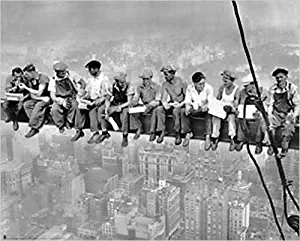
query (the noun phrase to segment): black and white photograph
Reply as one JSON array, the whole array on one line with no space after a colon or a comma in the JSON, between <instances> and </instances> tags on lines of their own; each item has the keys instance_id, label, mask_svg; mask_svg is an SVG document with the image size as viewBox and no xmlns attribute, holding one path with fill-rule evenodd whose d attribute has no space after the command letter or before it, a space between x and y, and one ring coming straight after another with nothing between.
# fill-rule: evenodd
<instances>
[{"instance_id":1,"label":"black and white photograph","mask_svg":"<svg viewBox=\"0 0 300 241\"><path fill-rule=\"evenodd\" d=\"M0 238L4 240L231 240L299 240L299 179L300 47L300 0L252 1L248 0L126 1L17 1L1 0L1 119L0 123L1 143L0 175L1 185Z\"/></svg>"}]
</instances>

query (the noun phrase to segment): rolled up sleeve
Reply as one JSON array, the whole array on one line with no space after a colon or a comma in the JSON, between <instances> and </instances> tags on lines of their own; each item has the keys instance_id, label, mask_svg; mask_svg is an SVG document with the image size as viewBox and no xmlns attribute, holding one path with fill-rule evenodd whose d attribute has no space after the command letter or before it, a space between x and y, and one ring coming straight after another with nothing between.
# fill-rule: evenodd
<instances>
[{"instance_id":1,"label":"rolled up sleeve","mask_svg":"<svg viewBox=\"0 0 300 241\"><path fill-rule=\"evenodd\" d=\"M128 96L133 95L135 94L135 90L133 86L131 85L133 84L129 84L126 95Z\"/></svg>"},{"instance_id":2,"label":"rolled up sleeve","mask_svg":"<svg viewBox=\"0 0 300 241\"><path fill-rule=\"evenodd\" d=\"M300 106L300 101L299 90L296 86L295 89L293 91L292 103L293 103L295 107L294 108L294 114L297 116L299 116Z\"/></svg>"},{"instance_id":3,"label":"rolled up sleeve","mask_svg":"<svg viewBox=\"0 0 300 241\"><path fill-rule=\"evenodd\" d=\"M49 92L56 92L55 79L51 78L49 82L48 89Z\"/></svg>"},{"instance_id":4,"label":"rolled up sleeve","mask_svg":"<svg viewBox=\"0 0 300 241\"><path fill-rule=\"evenodd\" d=\"M192 96L190 87L188 87L186 91L186 94L184 102L186 104L192 104Z\"/></svg>"}]
</instances>

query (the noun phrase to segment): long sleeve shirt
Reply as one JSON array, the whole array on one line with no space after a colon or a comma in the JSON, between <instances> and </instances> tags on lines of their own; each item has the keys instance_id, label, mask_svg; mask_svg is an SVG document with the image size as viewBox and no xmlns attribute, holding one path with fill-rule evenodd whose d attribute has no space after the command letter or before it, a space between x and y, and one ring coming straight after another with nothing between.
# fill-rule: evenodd
<instances>
[{"instance_id":1,"label":"long sleeve shirt","mask_svg":"<svg viewBox=\"0 0 300 241\"><path fill-rule=\"evenodd\" d=\"M214 95L212 86L206 83L205 84L204 89L199 93L195 88L193 84L192 84L187 87L185 101L184 99L185 104L188 104L199 107L206 107L208 104L209 99L212 99Z\"/></svg>"}]
</instances>

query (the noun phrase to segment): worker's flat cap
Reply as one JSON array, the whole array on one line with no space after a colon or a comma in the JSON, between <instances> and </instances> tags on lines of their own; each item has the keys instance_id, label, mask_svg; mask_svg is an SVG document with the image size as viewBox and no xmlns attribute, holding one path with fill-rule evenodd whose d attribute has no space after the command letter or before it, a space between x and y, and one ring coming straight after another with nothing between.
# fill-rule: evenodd
<instances>
[{"instance_id":1,"label":"worker's flat cap","mask_svg":"<svg viewBox=\"0 0 300 241\"><path fill-rule=\"evenodd\" d=\"M31 64L27 64L23 69L24 73L25 72L27 71L28 72L34 71L36 69L34 65L35 64L29 63Z\"/></svg>"},{"instance_id":2,"label":"worker's flat cap","mask_svg":"<svg viewBox=\"0 0 300 241\"><path fill-rule=\"evenodd\" d=\"M64 71L68 69L68 65L65 63L60 61L56 63L53 65L54 72L55 71Z\"/></svg>"},{"instance_id":3,"label":"worker's flat cap","mask_svg":"<svg viewBox=\"0 0 300 241\"><path fill-rule=\"evenodd\" d=\"M235 72L229 70L225 70L221 73L221 77L222 76L232 79L236 79L237 78Z\"/></svg>"},{"instance_id":4,"label":"worker's flat cap","mask_svg":"<svg viewBox=\"0 0 300 241\"><path fill-rule=\"evenodd\" d=\"M127 73L123 70L119 70L121 71L117 71L115 74L114 79L117 80L125 80L127 75Z\"/></svg>"},{"instance_id":5,"label":"worker's flat cap","mask_svg":"<svg viewBox=\"0 0 300 241\"><path fill-rule=\"evenodd\" d=\"M85 68L96 68L100 69L101 67L101 62L97 60L92 60L88 62L85 66Z\"/></svg>"},{"instance_id":6,"label":"worker's flat cap","mask_svg":"<svg viewBox=\"0 0 300 241\"><path fill-rule=\"evenodd\" d=\"M287 70L283 68L277 68L277 69L273 71L272 76L274 77L281 73L285 75L288 75L288 70Z\"/></svg>"},{"instance_id":7,"label":"worker's flat cap","mask_svg":"<svg viewBox=\"0 0 300 241\"><path fill-rule=\"evenodd\" d=\"M171 64L166 64L168 65L164 65L161 70L161 72L165 72L166 71L167 72L172 71L176 72L176 70L177 70L175 66Z\"/></svg>"},{"instance_id":8,"label":"worker's flat cap","mask_svg":"<svg viewBox=\"0 0 300 241\"><path fill-rule=\"evenodd\" d=\"M153 71L151 69L147 68L145 68L139 76L141 78L146 78L146 79L154 77L153 76Z\"/></svg>"}]
</instances>

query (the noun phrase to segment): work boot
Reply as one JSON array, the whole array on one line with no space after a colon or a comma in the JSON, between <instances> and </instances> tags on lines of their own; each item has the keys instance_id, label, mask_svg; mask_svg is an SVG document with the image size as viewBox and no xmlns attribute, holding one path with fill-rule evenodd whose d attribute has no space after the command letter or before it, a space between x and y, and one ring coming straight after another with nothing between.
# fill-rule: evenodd
<instances>
[{"instance_id":1,"label":"work boot","mask_svg":"<svg viewBox=\"0 0 300 241\"><path fill-rule=\"evenodd\" d=\"M121 145L123 148L128 146L128 134L123 134L123 139Z\"/></svg>"},{"instance_id":2,"label":"work boot","mask_svg":"<svg viewBox=\"0 0 300 241\"><path fill-rule=\"evenodd\" d=\"M39 130L37 129L31 128L31 129L25 136L25 138L30 138L39 133Z\"/></svg>"},{"instance_id":3,"label":"work boot","mask_svg":"<svg viewBox=\"0 0 300 241\"><path fill-rule=\"evenodd\" d=\"M183 147L187 147L189 145L190 139L193 135L192 133L187 133L185 138L182 144Z\"/></svg>"},{"instance_id":4,"label":"work boot","mask_svg":"<svg viewBox=\"0 0 300 241\"><path fill-rule=\"evenodd\" d=\"M77 130L75 135L72 137L71 141L74 142L78 140L79 139L84 136L84 132L81 130Z\"/></svg>"},{"instance_id":5,"label":"work boot","mask_svg":"<svg viewBox=\"0 0 300 241\"><path fill-rule=\"evenodd\" d=\"M141 134L141 129L140 128L138 129L137 130L133 138L135 140L139 139Z\"/></svg>"},{"instance_id":6,"label":"work boot","mask_svg":"<svg viewBox=\"0 0 300 241\"><path fill-rule=\"evenodd\" d=\"M7 116L6 116L4 121L6 122L4 123L8 123L12 120Z\"/></svg>"},{"instance_id":7,"label":"work boot","mask_svg":"<svg viewBox=\"0 0 300 241\"><path fill-rule=\"evenodd\" d=\"M105 139L109 139L110 138L110 134L106 131L105 132L101 132L103 133L97 138L95 142L98 143L102 143Z\"/></svg>"},{"instance_id":8,"label":"work boot","mask_svg":"<svg viewBox=\"0 0 300 241\"><path fill-rule=\"evenodd\" d=\"M236 147L236 143L233 137L232 139L231 137L229 149L230 152L234 151Z\"/></svg>"},{"instance_id":9,"label":"work boot","mask_svg":"<svg viewBox=\"0 0 300 241\"><path fill-rule=\"evenodd\" d=\"M92 135L92 137L86 142L89 144L94 144L99 137L100 136L98 131L96 132Z\"/></svg>"},{"instance_id":10,"label":"work boot","mask_svg":"<svg viewBox=\"0 0 300 241\"><path fill-rule=\"evenodd\" d=\"M257 145L256 143L255 154L261 154L263 150L263 147L261 143L258 143Z\"/></svg>"},{"instance_id":11,"label":"work boot","mask_svg":"<svg viewBox=\"0 0 300 241\"><path fill-rule=\"evenodd\" d=\"M242 150L245 143L242 141L238 141L240 142L237 142L235 149L236 151L240 152Z\"/></svg>"},{"instance_id":12,"label":"work boot","mask_svg":"<svg viewBox=\"0 0 300 241\"><path fill-rule=\"evenodd\" d=\"M268 147L267 154L271 156L272 154L273 156L274 151L272 146L270 144Z\"/></svg>"},{"instance_id":13,"label":"work boot","mask_svg":"<svg viewBox=\"0 0 300 241\"><path fill-rule=\"evenodd\" d=\"M16 131L20 128L19 127L18 121L13 121L13 130Z\"/></svg>"},{"instance_id":14,"label":"work boot","mask_svg":"<svg viewBox=\"0 0 300 241\"><path fill-rule=\"evenodd\" d=\"M157 140L158 145L159 144L163 142L165 134L165 131L162 131Z\"/></svg>"},{"instance_id":15,"label":"work boot","mask_svg":"<svg viewBox=\"0 0 300 241\"><path fill-rule=\"evenodd\" d=\"M214 151L218 148L219 139L217 138L212 138L212 145L211 149Z\"/></svg>"},{"instance_id":16,"label":"work boot","mask_svg":"<svg viewBox=\"0 0 300 241\"><path fill-rule=\"evenodd\" d=\"M65 132L65 128L64 127L60 127L59 130L60 133L64 133Z\"/></svg>"},{"instance_id":17,"label":"work boot","mask_svg":"<svg viewBox=\"0 0 300 241\"><path fill-rule=\"evenodd\" d=\"M207 151L211 148L212 145L210 136L206 136L205 145L204 146L204 150Z\"/></svg>"},{"instance_id":18,"label":"work boot","mask_svg":"<svg viewBox=\"0 0 300 241\"><path fill-rule=\"evenodd\" d=\"M150 134L149 141L151 142L155 140L156 139L156 135L155 132L151 132Z\"/></svg>"},{"instance_id":19,"label":"work boot","mask_svg":"<svg viewBox=\"0 0 300 241\"><path fill-rule=\"evenodd\" d=\"M284 136L281 142L282 151L283 153L287 153L288 151L289 143L291 139L292 138L288 136Z\"/></svg>"},{"instance_id":20,"label":"work boot","mask_svg":"<svg viewBox=\"0 0 300 241\"><path fill-rule=\"evenodd\" d=\"M69 123L67 120L66 125L67 130L68 129L72 129L73 125L73 123Z\"/></svg>"},{"instance_id":21,"label":"work boot","mask_svg":"<svg viewBox=\"0 0 300 241\"><path fill-rule=\"evenodd\" d=\"M180 132L176 132L175 139L175 145L180 145L182 141L181 134Z\"/></svg>"}]
</instances>

